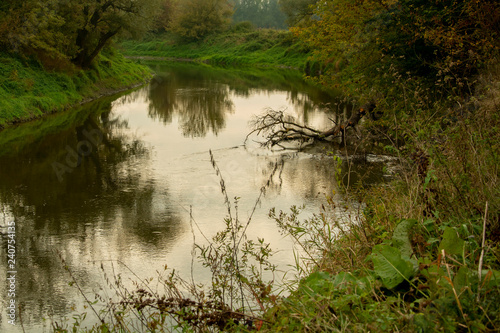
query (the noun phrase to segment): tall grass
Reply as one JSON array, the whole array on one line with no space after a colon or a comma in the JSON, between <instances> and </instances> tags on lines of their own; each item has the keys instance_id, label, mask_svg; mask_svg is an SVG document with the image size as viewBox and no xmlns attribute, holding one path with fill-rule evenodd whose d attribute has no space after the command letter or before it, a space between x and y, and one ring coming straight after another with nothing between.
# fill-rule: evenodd
<instances>
[{"instance_id":1,"label":"tall grass","mask_svg":"<svg viewBox=\"0 0 500 333\"><path fill-rule=\"evenodd\" d=\"M199 42L188 42L180 41L170 34L154 35L142 41L124 41L120 44L126 56L146 57L144 56L178 59L188 59L218 65L243 66L262 66L285 67L299 69L303 69L309 55L309 51L302 42L294 38L292 34L286 31L269 29L247 30L241 30L236 27L231 30L222 34L212 35Z\"/></svg>"},{"instance_id":2,"label":"tall grass","mask_svg":"<svg viewBox=\"0 0 500 333\"><path fill-rule=\"evenodd\" d=\"M97 302L90 301L80 288L78 280L73 275L70 267L66 266L63 257L61 259L71 279L71 283L82 293L90 312L95 316L99 323L90 328L83 328L83 322L88 313L74 316L71 323L53 321L54 331L61 332L77 331L94 332L160 332L195 331L199 332L222 331L252 331L262 326L262 315L274 306L277 297L274 276L277 267L269 261L273 253L269 244L261 238L256 240L248 239L246 232L252 221L253 216L273 178L283 165L277 163L266 182L262 186L255 202L253 209L245 220L241 220L238 211L239 198L229 199L223 176L211 151L210 159L215 172L220 180L220 187L227 211L220 230L211 238L207 238L196 222L195 217L190 210L190 220L193 239L191 276L183 276L165 266L156 278L142 280L136 275L135 290L125 287L119 276L111 275L102 268L104 277L109 287L117 296L113 299L106 299L101 295L95 295ZM193 267L195 259L205 268L211 280L206 286L197 282L193 272ZM196 234L201 234L201 240L196 239Z\"/></svg>"},{"instance_id":3,"label":"tall grass","mask_svg":"<svg viewBox=\"0 0 500 333\"><path fill-rule=\"evenodd\" d=\"M119 53L109 50L102 54L90 70L80 70L72 66L57 70L49 69L34 59L26 59L22 57L0 52L0 105L0 129L10 124L41 117L45 114L60 111L85 100L97 97L147 80L150 74L148 69L124 58Z\"/></svg>"}]
</instances>

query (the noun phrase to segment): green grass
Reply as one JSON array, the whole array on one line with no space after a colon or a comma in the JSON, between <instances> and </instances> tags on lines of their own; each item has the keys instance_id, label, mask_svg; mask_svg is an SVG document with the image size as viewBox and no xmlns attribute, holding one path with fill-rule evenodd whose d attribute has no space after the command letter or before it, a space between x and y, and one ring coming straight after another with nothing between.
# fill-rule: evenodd
<instances>
[{"instance_id":1,"label":"green grass","mask_svg":"<svg viewBox=\"0 0 500 333\"><path fill-rule=\"evenodd\" d=\"M26 59L6 53L0 53L0 111L0 129L11 124L21 122L41 117L46 114L63 110L86 100L145 81L150 75L149 70L145 67L126 59L118 53L110 50L102 54L92 68L84 71L72 67L57 71L45 69L38 61L31 59Z\"/></svg>"},{"instance_id":2,"label":"green grass","mask_svg":"<svg viewBox=\"0 0 500 333\"><path fill-rule=\"evenodd\" d=\"M230 66L240 66L285 67L303 70L309 55L309 50L288 31L268 29L250 30L243 30L235 28L226 33L210 36L201 41L191 42L181 42L170 34L154 35L147 39L140 42L131 40L122 42L121 46L125 55L140 57L157 57L177 59L188 59L217 65Z\"/></svg>"}]
</instances>

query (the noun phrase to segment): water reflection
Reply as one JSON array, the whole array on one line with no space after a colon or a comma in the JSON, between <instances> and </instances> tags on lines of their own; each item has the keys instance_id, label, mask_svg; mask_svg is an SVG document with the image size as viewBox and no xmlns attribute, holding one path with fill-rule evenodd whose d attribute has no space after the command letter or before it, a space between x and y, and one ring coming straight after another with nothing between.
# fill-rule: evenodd
<instances>
[{"instance_id":1,"label":"water reflection","mask_svg":"<svg viewBox=\"0 0 500 333\"><path fill-rule=\"evenodd\" d=\"M184 135L192 137L203 137L210 131L216 135L224 128L226 115L234 112L234 105L230 96L247 97L261 93L269 94L273 92L286 92L287 105L294 108L290 112L295 112L300 120L308 123L311 113L321 108L324 112L328 110L327 101L331 101L332 95L326 93L305 83L299 74L291 71L261 71L254 69L250 71L236 70L230 71L182 64L172 67L168 67L168 71L160 65L154 66L157 73L149 88L148 95L150 116L165 123L171 123L174 114L179 114L181 119L180 126ZM140 96L139 92L136 97Z\"/></svg>"},{"instance_id":2,"label":"water reflection","mask_svg":"<svg viewBox=\"0 0 500 333\"><path fill-rule=\"evenodd\" d=\"M233 104L230 98L228 86L216 82L208 78L172 75L160 75L155 76L152 82L148 93L149 105L149 114L153 119L157 119L165 123L171 123L173 114L178 114L180 118L180 125L182 133L186 136L191 137L203 137L210 131L215 134L219 133L225 126L225 114L233 112Z\"/></svg>"},{"instance_id":3,"label":"water reflection","mask_svg":"<svg viewBox=\"0 0 500 333\"><path fill-rule=\"evenodd\" d=\"M190 207L199 226L207 237L218 230L227 211L220 193L220 180L210 165L208 150L212 150L225 181L230 197L240 196L239 207L242 218L251 212L261 188L273 175L248 231L250 239L265 236L279 252L277 260L287 265L291 251L266 215L271 207L286 210L292 205L309 204L312 210L327 196L335 191L333 160L306 153L274 153L256 146L241 146L249 130L247 121L267 107L284 107L302 121L324 124L331 115L325 114L323 106L333 98L305 84L297 74L265 70L260 72L230 71L183 64L178 66L152 66L159 74L150 85L124 95L100 100L84 107L0 132L0 232L9 221L16 221L18 285L18 302L23 305L23 320L28 331L39 332L45 327L50 327L50 321L44 322L41 318L71 316L73 304L81 311L82 297L75 288L68 285L70 280L59 257L63 258L88 296L106 284L99 268L101 264L123 262L134 272L144 277L154 276L156 270L166 264L173 268L190 271L190 256L193 238L190 227ZM0 258L0 276L6 276L7 259L3 254ZM11 329L2 311L0 331ZM6 284L0 284L0 298L6 299ZM1 244L5 251L7 244L4 237ZM122 268L124 280L128 271Z\"/></svg>"},{"instance_id":4,"label":"water reflection","mask_svg":"<svg viewBox=\"0 0 500 333\"><path fill-rule=\"evenodd\" d=\"M100 278L85 269L94 260L98 262L107 258L110 249L116 253L113 259L128 258L132 252L146 252L151 248L167 248L183 229L178 227L179 215L168 206L168 195L162 195L162 206L155 205L155 180L146 172L152 150L140 139L131 134L127 120L112 112L112 99L106 99L74 111L85 117L53 133L53 127L44 127L43 122L28 124L33 134L24 138L27 142L16 149L11 145L3 146L0 161L0 227L14 219L17 226L16 232L18 283L17 301L27 310L23 313L24 324L39 323L52 312L56 314L70 312L78 294L68 284L70 278L63 268L59 255L72 267L83 288L94 286ZM0 274L6 276L7 259L2 254ZM15 128L3 135L16 137ZM60 122L65 122L64 117L74 118L70 115L58 115ZM0 294L4 297L6 293L2 284ZM168 189L163 188L164 194L168 194ZM2 245L7 249L5 240ZM21 125L17 130L24 130Z\"/></svg>"}]
</instances>

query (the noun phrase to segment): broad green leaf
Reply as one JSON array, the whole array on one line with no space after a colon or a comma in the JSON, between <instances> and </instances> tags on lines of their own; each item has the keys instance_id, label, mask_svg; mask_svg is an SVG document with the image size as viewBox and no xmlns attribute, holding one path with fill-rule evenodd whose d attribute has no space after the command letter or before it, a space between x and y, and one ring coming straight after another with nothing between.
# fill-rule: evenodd
<instances>
[{"instance_id":1,"label":"broad green leaf","mask_svg":"<svg viewBox=\"0 0 500 333\"><path fill-rule=\"evenodd\" d=\"M325 272L313 272L308 277L301 281L301 285L300 289L308 293L312 292L314 293L318 293L330 288L329 288L332 283L331 279L331 275Z\"/></svg>"},{"instance_id":2,"label":"broad green leaf","mask_svg":"<svg viewBox=\"0 0 500 333\"><path fill-rule=\"evenodd\" d=\"M374 247L371 256L374 266L375 273L381 278L382 282L387 289L392 289L399 285L402 282L411 278L414 273L413 264L408 258L402 258L400 250L391 246L380 244Z\"/></svg>"},{"instance_id":3,"label":"broad green leaf","mask_svg":"<svg viewBox=\"0 0 500 333\"><path fill-rule=\"evenodd\" d=\"M393 233L392 239L394 247L398 248L403 256L410 258L413 252L411 246L409 238L409 231L416 221L414 220L402 220L396 227Z\"/></svg>"},{"instance_id":4,"label":"broad green leaf","mask_svg":"<svg viewBox=\"0 0 500 333\"><path fill-rule=\"evenodd\" d=\"M343 289L347 287L354 287L353 293L357 293L359 291L365 291L369 290L373 282L372 279L368 276L361 277L357 277L352 274L348 272L339 272L335 277L333 283L335 288L339 289Z\"/></svg>"},{"instance_id":5,"label":"broad green leaf","mask_svg":"<svg viewBox=\"0 0 500 333\"><path fill-rule=\"evenodd\" d=\"M418 269L418 262L416 258L412 257L413 252L410 241L409 236L409 231L417 221L412 219L410 220L404 220L399 223L395 229L392 236L393 246L400 250L402 257L409 260L412 263L414 271Z\"/></svg>"},{"instance_id":6,"label":"broad green leaf","mask_svg":"<svg viewBox=\"0 0 500 333\"><path fill-rule=\"evenodd\" d=\"M461 255L463 250L464 245L464 241L458 237L456 230L450 227L446 227L443 234L441 243L439 247L439 251L444 249L447 254Z\"/></svg>"},{"instance_id":7,"label":"broad green leaf","mask_svg":"<svg viewBox=\"0 0 500 333\"><path fill-rule=\"evenodd\" d=\"M373 282L371 277L357 277L351 273L347 272L339 272L336 276L325 272L313 272L308 277L301 281L301 287L304 292L316 294L317 293L324 293L330 290L345 290L346 288L350 288L351 292L355 293L369 290Z\"/></svg>"},{"instance_id":8,"label":"broad green leaf","mask_svg":"<svg viewBox=\"0 0 500 333\"><path fill-rule=\"evenodd\" d=\"M477 283L477 272L472 272L469 268L465 266L461 266L455 275L454 280L453 278L453 283L456 289L461 292L464 288L470 286L472 281L471 282L472 278L475 278L473 283Z\"/></svg>"}]
</instances>

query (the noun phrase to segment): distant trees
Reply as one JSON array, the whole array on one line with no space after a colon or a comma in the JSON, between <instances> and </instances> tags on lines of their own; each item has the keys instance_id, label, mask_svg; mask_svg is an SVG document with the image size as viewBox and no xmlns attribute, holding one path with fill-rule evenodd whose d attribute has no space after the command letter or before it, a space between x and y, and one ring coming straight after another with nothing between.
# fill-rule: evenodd
<instances>
[{"instance_id":1,"label":"distant trees","mask_svg":"<svg viewBox=\"0 0 500 333\"><path fill-rule=\"evenodd\" d=\"M350 83L360 89L362 84L369 88L371 79L385 77L378 75L382 65L394 72L426 78L433 81L448 82L448 86L459 86L464 83L460 80L473 74L477 69L500 51L500 2L493 0L449 0L435 1L413 0L366 0L362 1L342 0L323 0L308 8L314 10L306 24L297 23L291 30L314 51L315 60L321 67L318 78L322 83L330 85ZM303 1L307 0L281 0L283 4Z\"/></svg>"},{"instance_id":2,"label":"distant trees","mask_svg":"<svg viewBox=\"0 0 500 333\"><path fill-rule=\"evenodd\" d=\"M169 26L172 31L185 38L190 39L199 39L209 34L222 31L229 26L233 12L233 7L229 0L179 0L174 3L174 8Z\"/></svg>"},{"instance_id":3,"label":"distant trees","mask_svg":"<svg viewBox=\"0 0 500 333\"><path fill-rule=\"evenodd\" d=\"M9 0L2 0L0 7L0 44L5 49L19 53L35 55L47 62L70 61L74 64L81 67L88 67L103 48L113 37L121 33L127 33L137 35L146 31L152 26L162 0L76 0L72 1L62 0L27 0L23 1Z\"/></svg>"},{"instance_id":4,"label":"distant trees","mask_svg":"<svg viewBox=\"0 0 500 333\"><path fill-rule=\"evenodd\" d=\"M279 4L279 0L235 0L233 20L236 23L247 21L251 22L255 27L262 28L270 28L283 29L287 28L286 20L286 16L281 9Z\"/></svg>"},{"instance_id":5,"label":"distant trees","mask_svg":"<svg viewBox=\"0 0 500 333\"><path fill-rule=\"evenodd\" d=\"M163 32L167 30L169 26L173 16L174 8L174 0L161 0L161 3L159 9L159 13L156 19L153 30L156 32Z\"/></svg>"}]
</instances>

